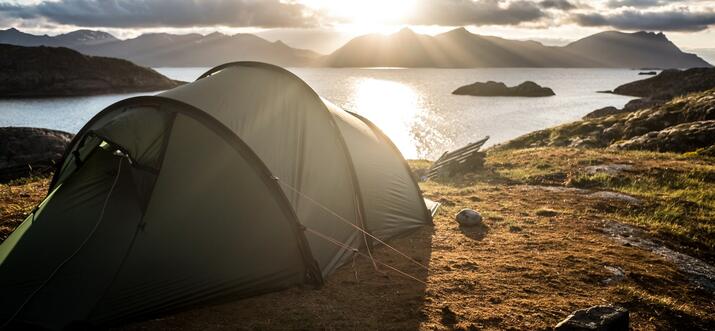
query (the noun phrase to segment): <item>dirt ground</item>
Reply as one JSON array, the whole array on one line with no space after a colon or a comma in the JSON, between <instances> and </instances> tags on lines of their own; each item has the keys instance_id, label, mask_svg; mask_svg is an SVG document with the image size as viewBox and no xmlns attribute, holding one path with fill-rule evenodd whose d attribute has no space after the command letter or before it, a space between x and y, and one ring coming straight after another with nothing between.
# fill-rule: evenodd
<instances>
[{"instance_id":1,"label":"dirt ground","mask_svg":"<svg viewBox=\"0 0 715 331\"><path fill-rule=\"evenodd\" d=\"M374 270L369 260L360 258L328 278L327 284L321 289L298 288L222 305L190 311L158 319L125 326L122 330L177 329L228 330L244 329L257 330L293 329L318 330L443 330L455 329L476 330L548 330L575 310L601 304L618 304L631 310L631 325L634 330L700 330L715 329L715 300L712 293L695 288L674 265L649 251L615 242L602 230L608 216L600 211L604 202L571 192L524 185L480 184L462 187L430 183L423 184L426 196L443 204L433 227L427 227L394 241L395 247L428 266L430 270L424 270L385 247L378 248L375 258L421 279L426 285L383 268L380 272ZM475 208L485 216L485 227L460 228L452 218L462 208ZM621 279L608 269L619 268L625 273ZM629 208L627 204L609 201L610 206Z\"/></svg>"},{"instance_id":2,"label":"dirt ground","mask_svg":"<svg viewBox=\"0 0 715 331\"><path fill-rule=\"evenodd\" d=\"M147 321L121 326L119 330L270 330L283 329L330 330L548 330L574 310L602 304L622 305L630 310L633 330L715 330L715 297L712 292L698 288L672 263L650 251L616 241L603 229L614 216L613 210L632 208L627 202L600 198L570 190L485 180L467 184L421 183L425 196L443 204L431 225L391 242L395 247L429 267L425 270L384 247L377 248L375 258L417 277L420 281L409 279L385 268L376 271L368 259L360 258L338 270L321 289L297 288L220 305L196 309ZM5 233L15 226L22 212L41 199L46 180L0 186L0 225ZM485 222L485 227L459 228L453 217L461 208L472 208L481 212ZM623 270L620 276L612 270Z\"/></svg>"}]
</instances>

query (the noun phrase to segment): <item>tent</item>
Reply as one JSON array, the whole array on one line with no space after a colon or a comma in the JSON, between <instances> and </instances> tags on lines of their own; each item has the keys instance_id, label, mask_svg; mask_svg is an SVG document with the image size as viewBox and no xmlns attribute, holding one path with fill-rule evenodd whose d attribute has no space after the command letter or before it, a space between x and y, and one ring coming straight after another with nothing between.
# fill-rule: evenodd
<instances>
[{"instance_id":1,"label":"tent","mask_svg":"<svg viewBox=\"0 0 715 331\"><path fill-rule=\"evenodd\" d=\"M112 104L88 122L71 143L52 180L48 196L0 247L0 323L56 329L79 323L101 325L146 317L213 301L245 297L302 284L318 284L359 250L365 251L374 244L431 223L431 213L404 159L386 136L366 118L344 111L318 96L306 83L285 69L257 62L236 62L213 68L194 82L154 96L135 97Z\"/></svg>"}]
</instances>

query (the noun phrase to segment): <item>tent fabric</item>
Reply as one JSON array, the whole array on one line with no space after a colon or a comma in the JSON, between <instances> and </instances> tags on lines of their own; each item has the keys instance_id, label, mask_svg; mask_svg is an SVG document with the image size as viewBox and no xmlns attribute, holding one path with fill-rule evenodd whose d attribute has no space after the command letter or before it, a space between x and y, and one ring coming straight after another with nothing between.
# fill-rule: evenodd
<instances>
[{"instance_id":1,"label":"tent fabric","mask_svg":"<svg viewBox=\"0 0 715 331\"><path fill-rule=\"evenodd\" d=\"M252 296L301 284L318 284L353 256L355 249L369 249L373 244L370 235L385 240L430 223L432 217L404 159L385 135L367 119L344 111L320 97L304 82L283 68L255 62L237 62L214 68L194 82L152 97L139 97L123 100L98 113L74 138L50 185L50 193L40 205L0 247L0 326L33 326L57 330L78 323L103 325L151 316L205 303ZM312 233L333 238L353 249L342 248Z\"/></svg>"}]
</instances>

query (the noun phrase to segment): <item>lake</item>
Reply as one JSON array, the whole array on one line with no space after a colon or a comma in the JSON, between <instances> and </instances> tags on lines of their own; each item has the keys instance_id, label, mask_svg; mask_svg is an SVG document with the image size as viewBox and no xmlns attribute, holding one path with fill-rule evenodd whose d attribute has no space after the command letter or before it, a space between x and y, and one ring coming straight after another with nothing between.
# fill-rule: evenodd
<instances>
[{"instance_id":1,"label":"lake","mask_svg":"<svg viewBox=\"0 0 715 331\"><path fill-rule=\"evenodd\" d=\"M592 110L608 106L620 107L633 98L595 92L603 90L610 90L624 83L644 78L636 70L618 69L491 68L483 69L318 68L289 68L322 96L344 109L361 114L375 123L393 140L406 158L437 158L443 151L453 149L486 136L490 136L487 146L506 141L529 132L576 120ZM116 101L143 94L119 94L84 97L0 100L0 126L25 126L51 128L75 133L95 114ZM511 86L529 80L553 89L557 96L537 98L455 96L450 92L462 85L485 80L501 81ZM161 73L177 80L192 81L209 68L155 68Z\"/></svg>"}]
</instances>

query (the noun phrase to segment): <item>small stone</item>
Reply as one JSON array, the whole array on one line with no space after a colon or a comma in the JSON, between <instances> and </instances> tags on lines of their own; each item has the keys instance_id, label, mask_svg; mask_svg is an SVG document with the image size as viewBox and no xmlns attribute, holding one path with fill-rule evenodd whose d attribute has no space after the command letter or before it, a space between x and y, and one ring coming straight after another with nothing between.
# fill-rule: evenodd
<instances>
[{"instance_id":1,"label":"small stone","mask_svg":"<svg viewBox=\"0 0 715 331\"><path fill-rule=\"evenodd\" d=\"M625 308L610 306L595 306L587 309L578 310L559 323L554 328L555 331L629 331L629 312Z\"/></svg>"},{"instance_id":2,"label":"small stone","mask_svg":"<svg viewBox=\"0 0 715 331\"><path fill-rule=\"evenodd\" d=\"M474 210L465 208L459 211L455 218L458 223L463 226L474 226L483 224L482 221L482 217L480 213Z\"/></svg>"}]
</instances>

